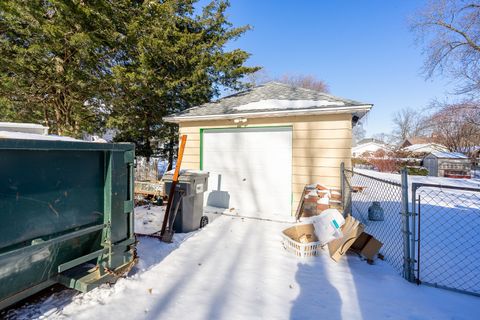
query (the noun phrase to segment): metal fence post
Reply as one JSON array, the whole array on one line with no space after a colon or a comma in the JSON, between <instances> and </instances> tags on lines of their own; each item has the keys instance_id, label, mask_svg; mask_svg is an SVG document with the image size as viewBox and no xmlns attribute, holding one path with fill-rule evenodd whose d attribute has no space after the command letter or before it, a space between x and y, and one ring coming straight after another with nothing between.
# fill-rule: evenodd
<instances>
[{"instance_id":1,"label":"metal fence post","mask_svg":"<svg viewBox=\"0 0 480 320\"><path fill-rule=\"evenodd\" d=\"M345 217L352 214L352 207L351 188L351 184L350 186L351 181L348 181L348 178L346 173L345 164L343 161L340 166L340 177L341 187L340 185L341 192L341 196L343 208L343 216ZM353 171L351 171L352 177L353 175Z\"/></svg>"},{"instance_id":2,"label":"metal fence post","mask_svg":"<svg viewBox=\"0 0 480 320\"><path fill-rule=\"evenodd\" d=\"M410 278L412 282L417 282L419 285L419 280L415 275L415 269L420 267L418 265L416 266L417 261L416 258L416 250L418 243L419 239L416 239L417 233L417 228L416 223L418 215L419 208L417 208L418 203L417 202L417 197L416 190L417 192L417 187L416 183L412 183L411 194L412 203L411 206L412 209L411 214L411 244L410 267Z\"/></svg>"},{"instance_id":3,"label":"metal fence post","mask_svg":"<svg viewBox=\"0 0 480 320\"><path fill-rule=\"evenodd\" d=\"M414 282L413 276L413 271L411 267L412 258L411 260L410 241L411 232L410 229L410 219L408 193L408 174L406 169L402 169L401 174L402 203L402 212L401 210L402 217L403 247L404 255L403 274L404 278L411 282Z\"/></svg>"},{"instance_id":4,"label":"metal fence post","mask_svg":"<svg viewBox=\"0 0 480 320\"><path fill-rule=\"evenodd\" d=\"M344 216L345 214L345 175L345 166L344 162L341 162L340 167L340 183L341 197L342 205L344 208Z\"/></svg>"}]
</instances>

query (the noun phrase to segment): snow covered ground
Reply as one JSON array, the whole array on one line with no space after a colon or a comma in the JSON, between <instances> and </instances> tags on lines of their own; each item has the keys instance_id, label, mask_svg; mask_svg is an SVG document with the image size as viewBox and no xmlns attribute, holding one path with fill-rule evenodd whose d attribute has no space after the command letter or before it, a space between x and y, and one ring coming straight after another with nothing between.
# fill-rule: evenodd
<instances>
[{"instance_id":1,"label":"snow covered ground","mask_svg":"<svg viewBox=\"0 0 480 320\"><path fill-rule=\"evenodd\" d=\"M140 234L152 234L161 230L165 208L165 206L144 205L136 207L134 213L134 223L135 233Z\"/></svg>"},{"instance_id":2,"label":"snow covered ground","mask_svg":"<svg viewBox=\"0 0 480 320\"><path fill-rule=\"evenodd\" d=\"M377 261L375 265L369 265L353 254L336 263L324 252L321 256L301 261L282 248L280 232L291 224L227 216L221 216L202 230L189 234L175 234L174 244L166 244L150 238L140 237L138 249L140 261L129 277L120 280L113 286L105 285L85 294L64 290L33 304L23 306L2 316L13 319L229 319L450 319L476 319L480 310L480 298L412 284L405 281L385 262Z\"/></svg>"}]
</instances>

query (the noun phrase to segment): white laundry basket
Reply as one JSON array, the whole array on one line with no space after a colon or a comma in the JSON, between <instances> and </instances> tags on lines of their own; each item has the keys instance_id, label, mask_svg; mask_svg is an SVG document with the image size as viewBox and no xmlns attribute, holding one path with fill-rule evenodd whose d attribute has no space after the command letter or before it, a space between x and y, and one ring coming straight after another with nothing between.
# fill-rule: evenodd
<instances>
[{"instance_id":1,"label":"white laundry basket","mask_svg":"<svg viewBox=\"0 0 480 320\"><path fill-rule=\"evenodd\" d=\"M314 232L314 228L313 224L302 224L293 226L282 231L282 242L283 246L287 251L292 253L298 257L304 258L305 257L311 257L319 255L322 246ZM300 242L300 238L304 236L312 240L308 242Z\"/></svg>"}]
</instances>

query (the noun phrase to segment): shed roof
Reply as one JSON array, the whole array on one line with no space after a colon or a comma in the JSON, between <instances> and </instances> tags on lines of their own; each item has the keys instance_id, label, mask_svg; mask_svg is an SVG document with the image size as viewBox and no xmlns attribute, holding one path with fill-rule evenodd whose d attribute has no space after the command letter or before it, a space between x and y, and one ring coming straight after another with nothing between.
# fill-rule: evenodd
<instances>
[{"instance_id":1,"label":"shed roof","mask_svg":"<svg viewBox=\"0 0 480 320\"><path fill-rule=\"evenodd\" d=\"M350 113L355 114L360 118L370 110L374 105L337 97L319 91L292 86L277 82L269 82L264 84L256 86L247 90L230 95L213 102L206 103L169 116L163 119L168 122L174 122L217 119L230 119L238 117L274 117L292 115L330 113Z\"/></svg>"},{"instance_id":2,"label":"shed roof","mask_svg":"<svg viewBox=\"0 0 480 320\"><path fill-rule=\"evenodd\" d=\"M467 159L469 158L465 155L461 153L455 152L444 152L436 151L438 152L433 152L430 154L438 158L447 159Z\"/></svg>"}]
</instances>

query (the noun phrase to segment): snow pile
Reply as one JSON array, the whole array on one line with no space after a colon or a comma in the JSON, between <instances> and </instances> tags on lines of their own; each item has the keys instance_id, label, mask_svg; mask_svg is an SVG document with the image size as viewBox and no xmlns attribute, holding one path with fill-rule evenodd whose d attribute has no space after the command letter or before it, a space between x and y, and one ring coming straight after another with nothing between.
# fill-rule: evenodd
<instances>
[{"instance_id":1,"label":"snow pile","mask_svg":"<svg viewBox=\"0 0 480 320\"><path fill-rule=\"evenodd\" d=\"M172 244L163 243L156 239L145 237L139 237L137 247L137 251L139 256L139 260L137 264L131 272L129 277L125 279L119 279L115 285L111 285L105 284L94 290L85 294L71 289L64 289L59 292L59 287L52 287L52 294L42 298L38 301L31 302L27 302L18 309L11 309L0 313L0 318L5 319L57 319L76 318L81 315L69 314L65 310L72 310L74 314L76 309L88 308L88 306L100 306L106 304L113 297L125 291L129 285L133 284L139 281L144 273L159 263L187 239L195 234L195 232L188 234L175 234ZM126 300L122 309L128 308L129 304L129 300ZM98 319L94 315L91 319ZM125 319L121 315L118 319Z\"/></svg>"},{"instance_id":2,"label":"snow pile","mask_svg":"<svg viewBox=\"0 0 480 320\"><path fill-rule=\"evenodd\" d=\"M68 301L54 305L51 298L29 308L21 308L15 311L16 318L40 318L33 310L55 310L42 316L48 319L184 319L315 319L321 317L328 319L464 319L475 318L480 310L479 298L409 283L396 274L386 262L379 261L374 265L369 265L356 256L349 255L337 263L331 260L327 252L308 260L299 260L281 247L281 231L291 224L223 216L202 230L185 239L185 235L174 235L175 244L166 244L153 239L140 238L138 250L140 262L133 275L117 282L115 286L104 286L85 294L77 294Z\"/></svg>"},{"instance_id":3,"label":"snow pile","mask_svg":"<svg viewBox=\"0 0 480 320\"><path fill-rule=\"evenodd\" d=\"M135 233L140 234L152 234L161 230L164 215L165 211L165 206L160 206L146 205L144 206L136 207L134 211L134 218L135 220L134 225Z\"/></svg>"},{"instance_id":4,"label":"snow pile","mask_svg":"<svg viewBox=\"0 0 480 320\"><path fill-rule=\"evenodd\" d=\"M291 109L303 109L315 107L341 106L345 106L345 103L340 101L316 100L289 100L269 99L259 101L247 103L247 104L234 107L234 109L239 111L260 110L276 109L280 110Z\"/></svg>"}]
</instances>

